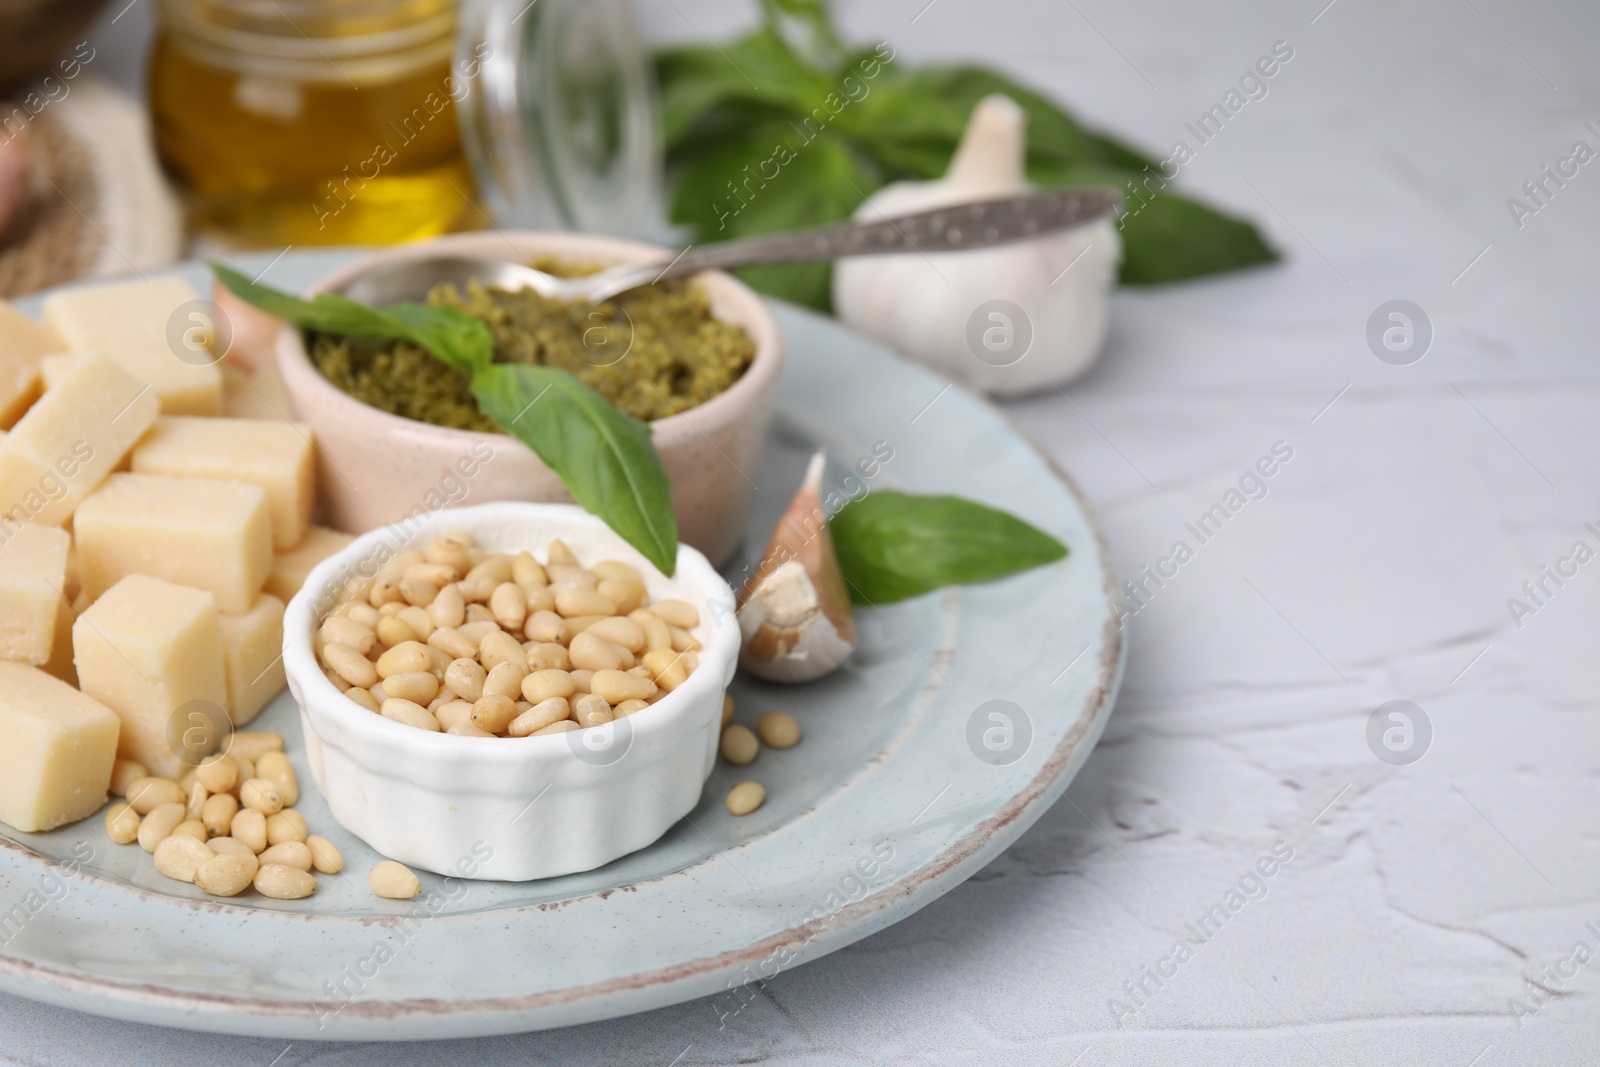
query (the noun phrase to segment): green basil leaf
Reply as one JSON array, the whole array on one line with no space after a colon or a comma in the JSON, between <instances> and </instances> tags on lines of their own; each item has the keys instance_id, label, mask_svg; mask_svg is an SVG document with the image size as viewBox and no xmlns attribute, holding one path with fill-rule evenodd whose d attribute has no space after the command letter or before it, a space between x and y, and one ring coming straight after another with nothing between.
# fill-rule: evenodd
<instances>
[{"instance_id":1,"label":"green basil leaf","mask_svg":"<svg viewBox=\"0 0 1600 1067\"><path fill-rule=\"evenodd\" d=\"M323 293L308 301L255 282L218 262L209 264L214 274L237 298L302 329L379 340L406 341L428 350L456 371L468 375L492 362L493 337L486 324L455 308L405 303L379 310L338 294Z\"/></svg>"},{"instance_id":2,"label":"green basil leaf","mask_svg":"<svg viewBox=\"0 0 1600 1067\"><path fill-rule=\"evenodd\" d=\"M950 585L987 581L1065 558L1069 549L1055 538L1004 512L956 496L920 496L882 489L846 505L828 522L841 567L856 604L893 603Z\"/></svg>"},{"instance_id":3,"label":"green basil leaf","mask_svg":"<svg viewBox=\"0 0 1600 1067\"><path fill-rule=\"evenodd\" d=\"M666 575L674 573L678 540L668 476L651 442L650 426L620 411L574 375L554 368L524 364L495 364L479 370L471 379L471 390L481 410L495 420L502 430L527 444L560 477L574 501L599 517Z\"/></svg>"},{"instance_id":4,"label":"green basil leaf","mask_svg":"<svg viewBox=\"0 0 1600 1067\"><path fill-rule=\"evenodd\" d=\"M777 32L765 26L737 41L707 48L670 49L656 54L656 69L662 106L664 141L669 150L678 144L708 112L733 101L765 105L784 115L805 114L835 88L830 78L797 55Z\"/></svg>"}]
</instances>

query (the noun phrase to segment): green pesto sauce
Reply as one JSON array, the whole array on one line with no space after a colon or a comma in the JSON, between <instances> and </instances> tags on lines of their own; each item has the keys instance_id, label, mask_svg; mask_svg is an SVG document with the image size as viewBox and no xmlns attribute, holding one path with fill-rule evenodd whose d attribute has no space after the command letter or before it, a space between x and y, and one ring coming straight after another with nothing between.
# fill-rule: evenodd
<instances>
[{"instance_id":1,"label":"green pesto sauce","mask_svg":"<svg viewBox=\"0 0 1600 1067\"><path fill-rule=\"evenodd\" d=\"M530 290L507 292L471 284L464 296L452 286L438 286L427 295L430 306L455 306L486 322L494 337L496 362L536 364L570 371L621 410L646 421L688 410L727 390L746 370L754 357L754 344L742 328L713 318L704 291L687 281L676 279L631 290L600 304L571 305L549 300ZM402 417L458 429L497 432L500 428L477 408L465 378L426 351L409 344L313 333L308 339L312 362L333 385L367 404ZM540 260L534 266L566 277L593 269Z\"/></svg>"}]
</instances>

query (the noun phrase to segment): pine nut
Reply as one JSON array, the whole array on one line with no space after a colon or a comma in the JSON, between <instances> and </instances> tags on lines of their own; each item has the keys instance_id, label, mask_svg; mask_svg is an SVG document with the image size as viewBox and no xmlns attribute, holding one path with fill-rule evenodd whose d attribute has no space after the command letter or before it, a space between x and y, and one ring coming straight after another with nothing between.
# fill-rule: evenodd
<instances>
[{"instance_id":1,"label":"pine nut","mask_svg":"<svg viewBox=\"0 0 1600 1067\"><path fill-rule=\"evenodd\" d=\"M380 608L386 604L401 602L403 598L400 589L400 583L402 579L389 575L380 575L374 581L369 591L368 598L370 605L376 608Z\"/></svg>"},{"instance_id":2,"label":"pine nut","mask_svg":"<svg viewBox=\"0 0 1600 1067\"><path fill-rule=\"evenodd\" d=\"M755 734L744 725L735 723L723 730L720 745L721 754L726 761L737 766L747 765L755 759L759 753L759 742Z\"/></svg>"},{"instance_id":3,"label":"pine nut","mask_svg":"<svg viewBox=\"0 0 1600 1067\"><path fill-rule=\"evenodd\" d=\"M559 721L534 732L531 736L544 736L578 730L584 728L570 718Z\"/></svg>"},{"instance_id":4,"label":"pine nut","mask_svg":"<svg viewBox=\"0 0 1600 1067\"><path fill-rule=\"evenodd\" d=\"M605 699L593 694L584 694L572 702L572 718L579 726L584 728L605 724L613 721L611 706Z\"/></svg>"},{"instance_id":5,"label":"pine nut","mask_svg":"<svg viewBox=\"0 0 1600 1067\"><path fill-rule=\"evenodd\" d=\"M184 804L175 802L159 804L142 819L137 832L137 841L146 852L153 853L158 844L167 838L185 818Z\"/></svg>"},{"instance_id":6,"label":"pine nut","mask_svg":"<svg viewBox=\"0 0 1600 1067\"><path fill-rule=\"evenodd\" d=\"M523 671L527 672L527 659L520 643L515 638L503 631L497 629L481 638L479 649L479 660L486 669L491 671L497 666L503 663L513 664Z\"/></svg>"},{"instance_id":7,"label":"pine nut","mask_svg":"<svg viewBox=\"0 0 1600 1067\"><path fill-rule=\"evenodd\" d=\"M203 843L209 838L208 832L202 821L198 819L187 819L174 828L170 836L186 836Z\"/></svg>"},{"instance_id":8,"label":"pine nut","mask_svg":"<svg viewBox=\"0 0 1600 1067\"><path fill-rule=\"evenodd\" d=\"M455 727L465 724L470 724L473 704L463 700L453 700L437 708L435 717L441 728L447 731Z\"/></svg>"},{"instance_id":9,"label":"pine nut","mask_svg":"<svg viewBox=\"0 0 1600 1067\"><path fill-rule=\"evenodd\" d=\"M569 654L574 667L598 671L620 669L622 662L620 651L616 646L591 633L585 632L578 634L573 638L569 647Z\"/></svg>"},{"instance_id":10,"label":"pine nut","mask_svg":"<svg viewBox=\"0 0 1600 1067\"><path fill-rule=\"evenodd\" d=\"M277 786L270 780L260 777L256 777L242 783L239 792L240 803L246 808L259 812L264 816L275 814L284 807L283 797Z\"/></svg>"},{"instance_id":11,"label":"pine nut","mask_svg":"<svg viewBox=\"0 0 1600 1067\"><path fill-rule=\"evenodd\" d=\"M243 854L226 852L217 854L199 865L193 876L194 883L205 892L213 896L224 897L236 896L250 886L258 871L258 862L254 854Z\"/></svg>"},{"instance_id":12,"label":"pine nut","mask_svg":"<svg viewBox=\"0 0 1600 1067\"><path fill-rule=\"evenodd\" d=\"M519 586L507 580L495 588L489 599L489 606L497 622L508 631L516 631L524 626L527 615L527 607L526 598Z\"/></svg>"},{"instance_id":13,"label":"pine nut","mask_svg":"<svg viewBox=\"0 0 1600 1067\"><path fill-rule=\"evenodd\" d=\"M235 765L235 785L231 791L237 796L238 788L243 782L255 777L254 770L254 765L252 761L233 752L229 752L229 758Z\"/></svg>"},{"instance_id":14,"label":"pine nut","mask_svg":"<svg viewBox=\"0 0 1600 1067\"><path fill-rule=\"evenodd\" d=\"M620 615L625 615L638 608L644 603L648 595L645 585L637 579L623 578L601 579L596 591L614 603L616 612Z\"/></svg>"},{"instance_id":15,"label":"pine nut","mask_svg":"<svg viewBox=\"0 0 1600 1067\"><path fill-rule=\"evenodd\" d=\"M397 613L395 617L404 623L413 634L415 640L425 642L436 627L428 611L420 607L409 606Z\"/></svg>"},{"instance_id":16,"label":"pine nut","mask_svg":"<svg viewBox=\"0 0 1600 1067\"><path fill-rule=\"evenodd\" d=\"M333 844L319 835L311 835L304 841L311 854L313 867L317 872L325 874L335 874L340 872L344 865L343 856Z\"/></svg>"},{"instance_id":17,"label":"pine nut","mask_svg":"<svg viewBox=\"0 0 1600 1067\"><path fill-rule=\"evenodd\" d=\"M269 847L291 842L304 842L307 838L307 828L304 820L291 810L286 810L267 817L265 827L267 840Z\"/></svg>"},{"instance_id":18,"label":"pine nut","mask_svg":"<svg viewBox=\"0 0 1600 1067\"><path fill-rule=\"evenodd\" d=\"M554 642L531 642L525 648L529 670L533 671L545 669L570 670L571 666L570 654L564 645Z\"/></svg>"},{"instance_id":19,"label":"pine nut","mask_svg":"<svg viewBox=\"0 0 1600 1067\"><path fill-rule=\"evenodd\" d=\"M403 575L403 579L427 581L440 589L455 582L460 576L456 568L446 564L424 562L408 566Z\"/></svg>"},{"instance_id":20,"label":"pine nut","mask_svg":"<svg viewBox=\"0 0 1600 1067\"><path fill-rule=\"evenodd\" d=\"M480 728L470 721L466 721L446 728L442 732L454 736L461 736L487 738L493 738L499 736Z\"/></svg>"},{"instance_id":21,"label":"pine nut","mask_svg":"<svg viewBox=\"0 0 1600 1067\"><path fill-rule=\"evenodd\" d=\"M125 798L129 788L133 782L150 776L144 765L136 761L118 758L114 761L109 790L111 795Z\"/></svg>"},{"instance_id":22,"label":"pine nut","mask_svg":"<svg viewBox=\"0 0 1600 1067\"><path fill-rule=\"evenodd\" d=\"M376 627L376 636L386 649L408 642L417 640L418 636L406 621L397 614L380 619Z\"/></svg>"},{"instance_id":23,"label":"pine nut","mask_svg":"<svg viewBox=\"0 0 1600 1067\"><path fill-rule=\"evenodd\" d=\"M157 871L168 878L182 882L192 882L199 867L216 856L200 841L192 837L174 835L162 840L156 847L153 854L154 864Z\"/></svg>"},{"instance_id":24,"label":"pine nut","mask_svg":"<svg viewBox=\"0 0 1600 1067\"><path fill-rule=\"evenodd\" d=\"M294 840L271 845L259 855L258 860L263 865L276 864L290 867L309 872L312 867L312 853L304 841Z\"/></svg>"},{"instance_id":25,"label":"pine nut","mask_svg":"<svg viewBox=\"0 0 1600 1067\"><path fill-rule=\"evenodd\" d=\"M225 792L208 797L202 810L201 821L209 836L217 837L229 834L234 816L237 814L239 805L235 797Z\"/></svg>"},{"instance_id":26,"label":"pine nut","mask_svg":"<svg viewBox=\"0 0 1600 1067\"><path fill-rule=\"evenodd\" d=\"M553 697L532 706L517 716L507 727L507 733L512 737L523 737L531 735L557 722L568 720L572 710L564 697Z\"/></svg>"},{"instance_id":27,"label":"pine nut","mask_svg":"<svg viewBox=\"0 0 1600 1067\"><path fill-rule=\"evenodd\" d=\"M124 801L107 806L105 817L105 826L108 837L116 844L128 844L136 841L141 821L139 814L131 805Z\"/></svg>"},{"instance_id":28,"label":"pine nut","mask_svg":"<svg viewBox=\"0 0 1600 1067\"><path fill-rule=\"evenodd\" d=\"M553 592L546 586L527 585L522 587L527 605L527 609L530 614L540 611L544 611L554 613L555 600Z\"/></svg>"},{"instance_id":29,"label":"pine nut","mask_svg":"<svg viewBox=\"0 0 1600 1067\"><path fill-rule=\"evenodd\" d=\"M199 819L208 792L202 784L195 780L190 783L185 789L185 801L186 819Z\"/></svg>"},{"instance_id":30,"label":"pine nut","mask_svg":"<svg viewBox=\"0 0 1600 1067\"><path fill-rule=\"evenodd\" d=\"M352 687L344 692L346 696L368 711L375 713L379 713L381 704L367 689Z\"/></svg>"},{"instance_id":31,"label":"pine nut","mask_svg":"<svg viewBox=\"0 0 1600 1067\"><path fill-rule=\"evenodd\" d=\"M486 674L484 668L473 659L463 657L452 660L445 673L445 682L459 697L473 702L482 695Z\"/></svg>"},{"instance_id":32,"label":"pine nut","mask_svg":"<svg viewBox=\"0 0 1600 1067\"><path fill-rule=\"evenodd\" d=\"M501 632L491 616L487 618L471 619L458 628L458 633L473 643L474 650L476 651L484 637L490 633Z\"/></svg>"},{"instance_id":33,"label":"pine nut","mask_svg":"<svg viewBox=\"0 0 1600 1067\"><path fill-rule=\"evenodd\" d=\"M670 626L686 630L691 629L700 622L700 613L694 606L680 599L660 599L652 602L649 609Z\"/></svg>"},{"instance_id":34,"label":"pine nut","mask_svg":"<svg viewBox=\"0 0 1600 1067\"><path fill-rule=\"evenodd\" d=\"M672 648L677 652L697 651L702 647L699 641L686 630L669 625L669 630L672 640Z\"/></svg>"},{"instance_id":35,"label":"pine nut","mask_svg":"<svg viewBox=\"0 0 1600 1067\"><path fill-rule=\"evenodd\" d=\"M437 586L430 582L418 579L402 579L399 585L399 589L402 597L409 605L426 608L437 595L439 590Z\"/></svg>"},{"instance_id":36,"label":"pine nut","mask_svg":"<svg viewBox=\"0 0 1600 1067\"><path fill-rule=\"evenodd\" d=\"M356 650L340 644L328 644L322 648L322 660L327 667L344 680L347 685L367 687L375 683L378 676L371 662L362 654ZM380 621L380 630L384 624Z\"/></svg>"},{"instance_id":37,"label":"pine nut","mask_svg":"<svg viewBox=\"0 0 1600 1067\"><path fill-rule=\"evenodd\" d=\"M603 698L611 705L627 700L647 700L656 693L656 685L651 680L615 670L600 670L595 673L590 682L590 691Z\"/></svg>"},{"instance_id":38,"label":"pine nut","mask_svg":"<svg viewBox=\"0 0 1600 1067\"><path fill-rule=\"evenodd\" d=\"M223 794L231 792L237 783L238 766L229 757L220 755L207 758L194 771L197 780L212 794Z\"/></svg>"},{"instance_id":39,"label":"pine nut","mask_svg":"<svg viewBox=\"0 0 1600 1067\"><path fill-rule=\"evenodd\" d=\"M588 569L600 579L621 579L638 581L642 580L638 571L627 563L615 560L603 560L595 563Z\"/></svg>"},{"instance_id":40,"label":"pine nut","mask_svg":"<svg viewBox=\"0 0 1600 1067\"><path fill-rule=\"evenodd\" d=\"M576 556L563 540L558 538L552 540L546 551L546 557L549 566L558 566L579 567L579 562Z\"/></svg>"},{"instance_id":41,"label":"pine nut","mask_svg":"<svg viewBox=\"0 0 1600 1067\"><path fill-rule=\"evenodd\" d=\"M503 662L497 665L489 672L483 687L483 696L500 695L515 700L521 696L521 684L528 672L515 663Z\"/></svg>"},{"instance_id":42,"label":"pine nut","mask_svg":"<svg viewBox=\"0 0 1600 1067\"><path fill-rule=\"evenodd\" d=\"M283 739L279 734L262 731L235 731L229 750L230 754L241 756L254 762L262 754L269 751L283 751L284 747Z\"/></svg>"},{"instance_id":43,"label":"pine nut","mask_svg":"<svg viewBox=\"0 0 1600 1067\"><path fill-rule=\"evenodd\" d=\"M466 637L456 628L441 628L434 631L428 639L428 645L442 651L453 659L458 658L474 659L477 652L477 646L472 640Z\"/></svg>"},{"instance_id":44,"label":"pine nut","mask_svg":"<svg viewBox=\"0 0 1600 1067\"><path fill-rule=\"evenodd\" d=\"M374 866L369 873L368 880L369 886L376 895L383 898L400 900L413 899L420 891L420 882L417 876L402 864L391 860L385 860Z\"/></svg>"},{"instance_id":45,"label":"pine nut","mask_svg":"<svg viewBox=\"0 0 1600 1067\"><path fill-rule=\"evenodd\" d=\"M591 684L594 671L585 669L580 669L567 672L573 683L575 692L580 693L587 693L591 691Z\"/></svg>"},{"instance_id":46,"label":"pine nut","mask_svg":"<svg viewBox=\"0 0 1600 1067\"><path fill-rule=\"evenodd\" d=\"M469 570L466 576L467 580L491 581L496 585L513 581L514 568L512 558L501 553L487 557Z\"/></svg>"},{"instance_id":47,"label":"pine nut","mask_svg":"<svg viewBox=\"0 0 1600 1067\"><path fill-rule=\"evenodd\" d=\"M349 618L371 630L375 627L380 617L375 609L368 604L351 601L346 603L344 614Z\"/></svg>"},{"instance_id":48,"label":"pine nut","mask_svg":"<svg viewBox=\"0 0 1600 1067\"><path fill-rule=\"evenodd\" d=\"M459 587L453 583L442 587L427 610L430 618L435 628L458 628L465 620L466 601Z\"/></svg>"},{"instance_id":49,"label":"pine nut","mask_svg":"<svg viewBox=\"0 0 1600 1067\"><path fill-rule=\"evenodd\" d=\"M390 648L379 657L376 664L376 673L379 678L386 679L397 674L430 671L432 662L425 645L415 641L407 641Z\"/></svg>"},{"instance_id":50,"label":"pine nut","mask_svg":"<svg viewBox=\"0 0 1600 1067\"><path fill-rule=\"evenodd\" d=\"M801 740L801 730L797 721L785 712L773 710L763 714L758 721L757 728L762 742L775 749L784 749L791 748Z\"/></svg>"},{"instance_id":51,"label":"pine nut","mask_svg":"<svg viewBox=\"0 0 1600 1067\"><path fill-rule=\"evenodd\" d=\"M488 733L497 734L505 730L517 715L515 703L511 698L497 694L488 694L474 703L471 718L472 723Z\"/></svg>"},{"instance_id":52,"label":"pine nut","mask_svg":"<svg viewBox=\"0 0 1600 1067\"><path fill-rule=\"evenodd\" d=\"M432 732L440 732L439 721L423 707L413 702L401 699L390 698L384 701L381 708L381 713L384 717L400 724Z\"/></svg>"},{"instance_id":53,"label":"pine nut","mask_svg":"<svg viewBox=\"0 0 1600 1067\"><path fill-rule=\"evenodd\" d=\"M536 610L529 615L524 627L524 635L528 640L541 643L563 643L572 637L564 620L552 610Z\"/></svg>"},{"instance_id":54,"label":"pine nut","mask_svg":"<svg viewBox=\"0 0 1600 1067\"><path fill-rule=\"evenodd\" d=\"M269 898L291 900L310 896L316 889L316 880L313 875L293 867L276 864L263 864L255 874L253 884L258 892Z\"/></svg>"},{"instance_id":55,"label":"pine nut","mask_svg":"<svg viewBox=\"0 0 1600 1067\"><path fill-rule=\"evenodd\" d=\"M646 638L643 628L636 622L628 618L617 616L604 619L591 626L583 632L623 648L635 654L642 652L646 647Z\"/></svg>"},{"instance_id":56,"label":"pine nut","mask_svg":"<svg viewBox=\"0 0 1600 1067\"><path fill-rule=\"evenodd\" d=\"M335 643L350 647L364 656L368 654L376 644L377 637L372 630L347 616L334 615L328 617L323 623L318 632L318 640L323 644Z\"/></svg>"},{"instance_id":57,"label":"pine nut","mask_svg":"<svg viewBox=\"0 0 1600 1067\"><path fill-rule=\"evenodd\" d=\"M241 810L234 816L230 828L230 836L250 848L253 853L258 854L268 847L264 814L247 808Z\"/></svg>"},{"instance_id":58,"label":"pine nut","mask_svg":"<svg viewBox=\"0 0 1600 1067\"><path fill-rule=\"evenodd\" d=\"M439 690L439 682L431 673L418 671L394 675L384 680L384 690L388 697L403 699L425 706L431 702Z\"/></svg>"},{"instance_id":59,"label":"pine nut","mask_svg":"<svg viewBox=\"0 0 1600 1067\"><path fill-rule=\"evenodd\" d=\"M628 618L641 626L646 638L645 644L647 649L671 648L672 642L670 628L658 615L646 608L641 608L629 613Z\"/></svg>"},{"instance_id":60,"label":"pine nut","mask_svg":"<svg viewBox=\"0 0 1600 1067\"><path fill-rule=\"evenodd\" d=\"M241 841L229 836L212 837L207 843L212 852L216 854L230 854L247 855L254 859L256 854L248 845Z\"/></svg>"},{"instance_id":61,"label":"pine nut","mask_svg":"<svg viewBox=\"0 0 1600 1067\"><path fill-rule=\"evenodd\" d=\"M722 727L726 727L733 717L735 710L735 704L732 695L725 694L723 700L721 723Z\"/></svg>"},{"instance_id":62,"label":"pine nut","mask_svg":"<svg viewBox=\"0 0 1600 1067\"><path fill-rule=\"evenodd\" d=\"M565 620L570 631L574 636L587 630L590 626L612 616L593 614L591 615L579 615L570 617Z\"/></svg>"},{"instance_id":63,"label":"pine nut","mask_svg":"<svg viewBox=\"0 0 1600 1067\"><path fill-rule=\"evenodd\" d=\"M616 603L597 592L576 588L565 588L555 593L556 611L565 618L587 615L611 616L616 614Z\"/></svg>"},{"instance_id":64,"label":"pine nut","mask_svg":"<svg viewBox=\"0 0 1600 1067\"><path fill-rule=\"evenodd\" d=\"M151 776L138 779L129 784L125 798L140 815L147 815L160 806L175 803L182 805L187 799L184 792L178 784L168 779Z\"/></svg>"},{"instance_id":65,"label":"pine nut","mask_svg":"<svg viewBox=\"0 0 1600 1067\"><path fill-rule=\"evenodd\" d=\"M681 658L683 654L673 652L670 648L656 648L644 654L643 665L649 669L656 683L664 690L671 692L687 680L688 675Z\"/></svg>"},{"instance_id":66,"label":"pine nut","mask_svg":"<svg viewBox=\"0 0 1600 1067\"><path fill-rule=\"evenodd\" d=\"M554 670L542 670L531 673L524 678L521 686L522 696L532 704L536 705L552 697L569 697L575 690L571 676L566 671Z\"/></svg>"},{"instance_id":67,"label":"pine nut","mask_svg":"<svg viewBox=\"0 0 1600 1067\"><path fill-rule=\"evenodd\" d=\"M765 799L765 789L759 782L747 781L734 786L727 795L725 805L730 814L737 816L747 815L761 807Z\"/></svg>"},{"instance_id":68,"label":"pine nut","mask_svg":"<svg viewBox=\"0 0 1600 1067\"><path fill-rule=\"evenodd\" d=\"M637 713L650 705L646 700L630 699L617 704L613 709L614 718L622 718Z\"/></svg>"},{"instance_id":69,"label":"pine nut","mask_svg":"<svg viewBox=\"0 0 1600 1067\"><path fill-rule=\"evenodd\" d=\"M544 586L549 584L544 568L529 552L522 551L512 560L512 580L524 587L531 585Z\"/></svg>"}]
</instances>

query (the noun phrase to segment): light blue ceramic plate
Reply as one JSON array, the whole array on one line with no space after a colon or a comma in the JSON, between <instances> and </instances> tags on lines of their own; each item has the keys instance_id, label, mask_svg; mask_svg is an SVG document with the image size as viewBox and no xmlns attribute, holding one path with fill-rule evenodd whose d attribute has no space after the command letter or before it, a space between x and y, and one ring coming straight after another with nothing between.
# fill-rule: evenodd
<instances>
[{"instance_id":1,"label":"light blue ceramic plate","mask_svg":"<svg viewBox=\"0 0 1600 1067\"><path fill-rule=\"evenodd\" d=\"M281 903L250 895L224 904L159 875L142 849L110 843L98 816L47 835L0 835L0 989L113 1017L187 1028L293 1038L414 1039L503 1033L599 1020L712 994L716 1011L734 1014L753 997L747 985L854 942L914 912L971 875L1012 842L1063 792L1102 732L1121 675L1125 643L1107 601L1114 587L1104 542L1079 492L997 410L820 316L780 304L775 310L791 349L744 556L728 572L731 579L758 553L815 447L826 447L838 487L956 493L1007 509L1061 538L1072 549L1067 560L999 582L950 590L860 615L861 647L846 668L813 685L785 689L741 679L732 688L744 722L773 707L794 713L806 733L798 748L765 751L750 768L718 767L695 811L653 846L593 872L538 883L496 884L422 876L423 895L407 903L375 899L364 876L378 856L333 822L305 771L297 710L285 693L251 727L282 732L306 789L298 810L345 853L346 873L322 877L312 899ZM349 258L348 252L285 255L263 280L296 291ZM722 807L727 789L748 777L764 782L769 800L753 815L734 819ZM893 452L869 479L855 466ZM187 271L206 292L204 270Z\"/></svg>"}]
</instances>

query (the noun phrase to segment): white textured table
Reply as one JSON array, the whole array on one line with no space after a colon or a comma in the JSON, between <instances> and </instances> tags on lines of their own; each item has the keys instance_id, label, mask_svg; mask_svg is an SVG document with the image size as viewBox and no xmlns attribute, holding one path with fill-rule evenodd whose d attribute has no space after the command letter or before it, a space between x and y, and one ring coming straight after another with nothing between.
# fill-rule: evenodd
<instances>
[{"instance_id":1,"label":"white textured table","mask_svg":"<svg viewBox=\"0 0 1600 1067\"><path fill-rule=\"evenodd\" d=\"M1595 241L1600 235L1600 163L1583 167L1518 227L1506 202L1600 126L1600 9L1579 2L1521 7L1508 0L1438 0L1391 13L1371 0L1237 3L879 0L843 12L853 37L889 37L910 57L982 55L1060 94L1089 119L1163 149L1280 39L1295 57L1183 171L1186 187L1259 218L1288 258L1281 267L1214 282L1120 295L1103 366L1071 391L1013 405L1014 414L1075 474L1101 512L1123 574L1166 567L1135 619L1126 685L1107 735L1064 801L980 875L914 917L841 953L776 978L724 1029L709 1001L577 1029L434 1046L311 1046L160 1031L0 997L0 1057L24 1063L419 1064L441 1063L1130 1064L1566 1065L1596 1063L1600 954L1600 657L1595 654L1600 562L1571 559L1576 541L1598 551ZM1405 367L1379 361L1365 340L1368 316L1392 298L1420 304L1435 333L1426 358ZM1411 700L1432 724L1425 758L1404 767L1380 761L1366 740L1369 715L1388 700ZM649 0L651 28L680 38L729 32L744 4ZM1293 456L1204 544L1188 529L1279 441ZM131 80L149 0L97 35L109 69ZM1160 563L1182 539L1194 552L1182 566ZM1293 859L1249 877L1274 847Z\"/></svg>"}]
</instances>

